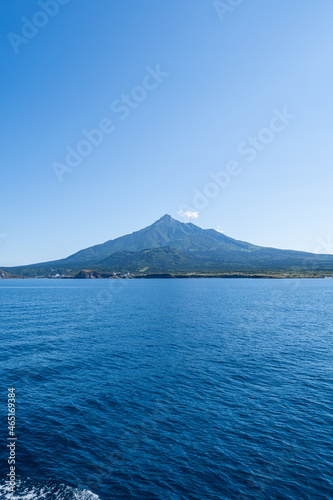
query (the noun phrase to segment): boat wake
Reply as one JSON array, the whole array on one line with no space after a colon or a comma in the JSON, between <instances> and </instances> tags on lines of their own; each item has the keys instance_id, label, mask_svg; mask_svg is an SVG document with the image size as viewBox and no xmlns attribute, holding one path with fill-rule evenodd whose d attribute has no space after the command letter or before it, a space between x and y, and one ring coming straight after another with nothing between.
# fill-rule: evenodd
<instances>
[{"instance_id":1,"label":"boat wake","mask_svg":"<svg viewBox=\"0 0 333 500\"><path fill-rule=\"evenodd\" d=\"M0 484L0 499L3 500L99 500L99 496L88 490L84 490L71 487L51 481L38 481L27 479L28 480L18 481L14 493L10 491L10 489L8 485L2 481Z\"/></svg>"}]
</instances>

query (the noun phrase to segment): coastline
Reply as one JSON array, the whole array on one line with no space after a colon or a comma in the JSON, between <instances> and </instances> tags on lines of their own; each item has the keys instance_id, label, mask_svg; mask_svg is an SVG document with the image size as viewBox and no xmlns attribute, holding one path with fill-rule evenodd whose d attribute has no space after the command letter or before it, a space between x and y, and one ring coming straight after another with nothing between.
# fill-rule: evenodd
<instances>
[{"instance_id":1,"label":"coastline","mask_svg":"<svg viewBox=\"0 0 333 500\"><path fill-rule=\"evenodd\" d=\"M163 273L159 274L155 274L120 276L112 276L108 277L102 276L87 276L83 277L73 276L66 276L58 277L50 276L40 277L20 276L16 276L1 278L0 279L9 280L30 279L37 280L71 280L75 279L79 280L86 279L103 279L108 280L113 279L117 280L142 279L281 279L293 279L291 280L300 279L333 279L333 276L319 275L313 275L295 276L291 275L285 276L281 275L253 274L173 274Z\"/></svg>"}]
</instances>

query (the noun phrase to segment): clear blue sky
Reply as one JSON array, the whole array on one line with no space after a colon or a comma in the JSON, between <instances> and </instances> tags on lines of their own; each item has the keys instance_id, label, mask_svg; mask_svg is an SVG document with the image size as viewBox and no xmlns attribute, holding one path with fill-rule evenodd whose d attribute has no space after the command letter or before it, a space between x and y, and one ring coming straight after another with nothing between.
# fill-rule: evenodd
<instances>
[{"instance_id":1,"label":"clear blue sky","mask_svg":"<svg viewBox=\"0 0 333 500\"><path fill-rule=\"evenodd\" d=\"M58 0L45 7L50 14L41 14L43 0L1 1L1 152L0 267L38 262L64 257L78 250L147 226L166 213L185 222L189 220L205 228L218 229L230 236L260 245L316 251L319 241L326 243L328 253L333 253L333 142L332 137L333 89L333 4L331 0L292 2L288 0L245 0L224 13L220 3L220 17L211 0ZM56 161L65 165L66 147L76 148L85 137L82 133L100 126L101 121L110 133L104 133L99 145L86 146L88 153L72 171L64 172L61 183L53 168ZM227 186L215 188L208 174L225 170L232 160L239 163ZM284 108L295 117L287 124L272 120L276 111L282 113ZM195 188L202 194L206 188L214 194L206 203L193 200ZM248 151L248 137L259 135L258 150ZM188 219L177 212L188 210L197 213ZM274 133L267 130L274 123Z\"/></svg>"}]
</instances>

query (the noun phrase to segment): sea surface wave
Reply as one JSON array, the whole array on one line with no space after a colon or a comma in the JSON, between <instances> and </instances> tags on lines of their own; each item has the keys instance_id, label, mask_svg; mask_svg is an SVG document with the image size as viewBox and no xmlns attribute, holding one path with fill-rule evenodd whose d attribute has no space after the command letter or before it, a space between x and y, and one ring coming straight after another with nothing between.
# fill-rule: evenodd
<instances>
[{"instance_id":1,"label":"sea surface wave","mask_svg":"<svg viewBox=\"0 0 333 500\"><path fill-rule=\"evenodd\" d=\"M333 500L333 280L251 280L195 279L157 280L0 280L1 386L0 402L2 419L0 459L0 499L13 500L131 499L158 500L307 500ZM4 483L8 471L6 441L7 389L16 387L16 472L19 483L14 495Z\"/></svg>"}]
</instances>

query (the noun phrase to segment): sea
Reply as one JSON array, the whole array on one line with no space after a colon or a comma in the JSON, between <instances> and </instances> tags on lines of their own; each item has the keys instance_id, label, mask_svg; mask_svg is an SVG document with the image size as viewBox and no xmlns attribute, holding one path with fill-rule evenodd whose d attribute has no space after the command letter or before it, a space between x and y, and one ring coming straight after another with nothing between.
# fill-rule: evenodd
<instances>
[{"instance_id":1,"label":"sea","mask_svg":"<svg viewBox=\"0 0 333 500\"><path fill-rule=\"evenodd\" d=\"M52 279L0 280L1 381L0 408L0 500L111 500L115 499L170 500L333 500L333 279L196 279L154 279L90 280ZM15 393L15 492L8 484L10 439L8 427L8 395Z\"/></svg>"}]
</instances>

